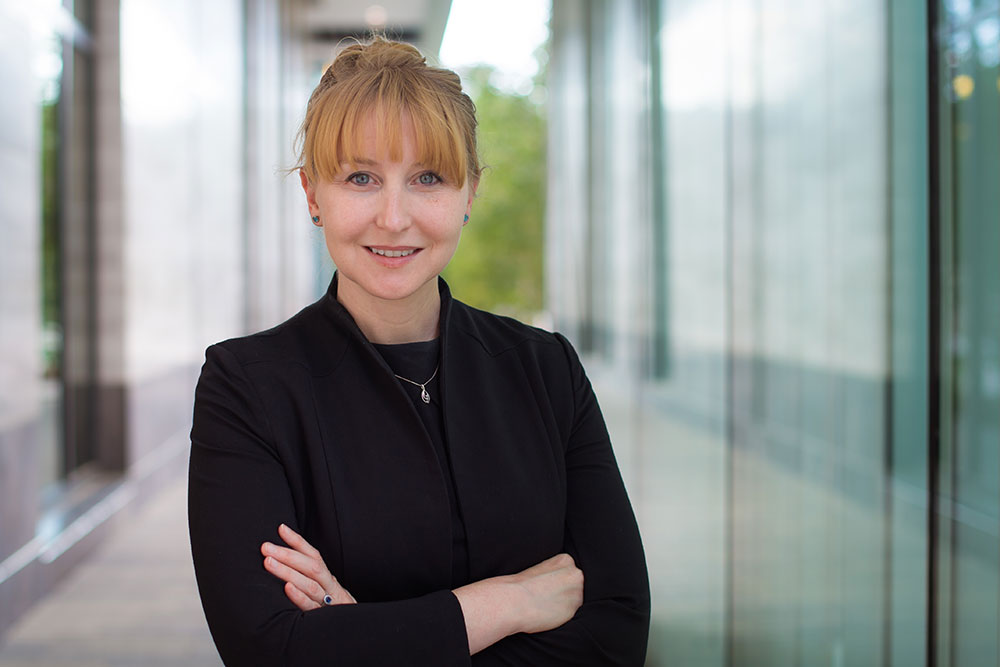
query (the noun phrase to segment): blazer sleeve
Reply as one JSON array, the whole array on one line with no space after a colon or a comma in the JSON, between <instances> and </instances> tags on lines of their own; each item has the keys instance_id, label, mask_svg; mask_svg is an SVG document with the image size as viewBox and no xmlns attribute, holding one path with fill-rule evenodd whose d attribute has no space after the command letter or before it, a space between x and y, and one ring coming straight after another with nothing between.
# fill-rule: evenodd
<instances>
[{"instance_id":1,"label":"blazer sleeve","mask_svg":"<svg viewBox=\"0 0 1000 667\"><path fill-rule=\"evenodd\" d=\"M189 528L196 576L205 614L218 651L226 665L468 665L470 661L463 615L456 597L448 590L399 601L332 606L301 613L284 595L282 583L264 569L260 546L264 540L277 540L277 526L283 522L297 529L294 498L261 402L241 364L226 347L214 346L209 348L196 392L189 473Z\"/></svg>"},{"instance_id":2,"label":"blazer sleeve","mask_svg":"<svg viewBox=\"0 0 1000 667\"><path fill-rule=\"evenodd\" d=\"M595 665L640 666L644 664L649 630L650 600L647 570L638 527L612 449L607 429L591 385L573 348L565 338L556 334L567 356L574 401L574 417L566 450L567 498L565 550L572 555L584 574L584 602L573 618L558 628L542 633L513 635L474 655L472 662L476 667L499 665Z\"/></svg>"}]
</instances>

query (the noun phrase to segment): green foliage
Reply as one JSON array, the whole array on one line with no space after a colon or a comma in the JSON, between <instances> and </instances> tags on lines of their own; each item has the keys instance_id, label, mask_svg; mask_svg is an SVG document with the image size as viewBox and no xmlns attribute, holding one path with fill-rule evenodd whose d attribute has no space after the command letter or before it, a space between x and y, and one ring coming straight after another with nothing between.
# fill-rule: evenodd
<instances>
[{"instance_id":1,"label":"green foliage","mask_svg":"<svg viewBox=\"0 0 1000 667\"><path fill-rule=\"evenodd\" d=\"M42 300L42 323L46 335L43 339L44 373L46 378L56 378L60 375L61 359L61 281L60 229L59 222L60 209L59 186L59 144L58 101L42 104L42 123L41 180L42 189L41 216L42 229L41 266Z\"/></svg>"},{"instance_id":2,"label":"green foliage","mask_svg":"<svg viewBox=\"0 0 1000 667\"><path fill-rule=\"evenodd\" d=\"M480 155L487 168L481 180L468 225L464 229L459 249L444 274L456 297L476 307L517 317L528 321L543 306L544 217L546 181L546 134L544 110L529 97L503 92L490 85L491 69L478 67L467 75L467 83L477 107Z\"/></svg>"},{"instance_id":3,"label":"green foliage","mask_svg":"<svg viewBox=\"0 0 1000 667\"><path fill-rule=\"evenodd\" d=\"M47 323L59 321L59 269L60 265L59 246L59 203L58 180L59 149L58 104L54 102L42 105L42 152L41 156L42 176L42 251L43 321Z\"/></svg>"}]
</instances>

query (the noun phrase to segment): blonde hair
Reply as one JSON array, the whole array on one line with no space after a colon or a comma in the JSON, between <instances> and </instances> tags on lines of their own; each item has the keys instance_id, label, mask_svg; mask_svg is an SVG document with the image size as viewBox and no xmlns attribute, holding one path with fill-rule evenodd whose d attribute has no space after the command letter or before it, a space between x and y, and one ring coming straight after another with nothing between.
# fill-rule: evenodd
<instances>
[{"instance_id":1,"label":"blonde hair","mask_svg":"<svg viewBox=\"0 0 1000 667\"><path fill-rule=\"evenodd\" d=\"M477 152L475 106L462 90L459 76L452 71L428 65L423 55L413 46L377 36L367 43L353 44L343 49L326 71L311 95L298 137L299 147L298 166L312 182L333 180L346 163L356 168L355 162L361 155L364 124L374 118L379 143L388 148L390 160L401 159L404 113L413 124L418 160L448 183L460 188L468 178L477 183L482 171Z\"/></svg>"}]
</instances>

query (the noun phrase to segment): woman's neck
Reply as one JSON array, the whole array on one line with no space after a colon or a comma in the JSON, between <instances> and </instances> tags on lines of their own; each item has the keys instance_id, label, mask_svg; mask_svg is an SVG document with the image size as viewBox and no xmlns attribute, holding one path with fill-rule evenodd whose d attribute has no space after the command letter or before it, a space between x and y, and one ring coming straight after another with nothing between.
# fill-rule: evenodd
<instances>
[{"instance_id":1,"label":"woman's neck","mask_svg":"<svg viewBox=\"0 0 1000 667\"><path fill-rule=\"evenodd\" d=\"M432 281L406 299L394 300L381 299L366 293L350 281L339 281L337 287L337 300L346 308L368 340L377 344L394 344L432 340L438 336L441 301L436 281Z\"/></svg>"}]
</instances>

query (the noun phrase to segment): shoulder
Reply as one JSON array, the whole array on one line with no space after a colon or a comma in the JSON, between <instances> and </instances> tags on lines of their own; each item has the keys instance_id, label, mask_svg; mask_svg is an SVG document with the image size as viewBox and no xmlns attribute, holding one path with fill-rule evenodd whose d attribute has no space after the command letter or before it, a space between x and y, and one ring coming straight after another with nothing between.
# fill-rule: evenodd
<instances>
[{"instance_id":1,"label":"shoulder","mask_svg":"<svg viewBox=\"0 0 1000 667\"><path fill-rule=\"evenodd\" d=\"M570 343L563 335L526 324L513 318L484 311L455 300L453 300L450 326L454 332L472 341L489 356L496 357L507 354L515 354L524 361L532 360L552 372L563 373L567 371L573 376L581 367L578 356Z\"/></svg>"},{"instance_id":2,"label":"shoulder","mask_svg":"<svg viewBox=\"0 0 1000 667\"><path fill-rule=\"evenodd\" d=\"M475 308L457 300L452 300L451 325L454 331L477 341L488 354L494 356L519 348L539 348L558 352L562 336L527 324L513 318L488 312Z\"/></svg>"},{"instance_id":3,"label":"shoulder","mask_svg":"<svg viewBox=\"0 0 1000 667\"><path fill-rule=\"evenodd\" d=\"M469 367L459 371L484 383L490 381L494 387L510 389L512 394L522 394L530 397L535 409L545 405L556 417L556 421L569 429L592 396L589 380L577 354L570 342L562 335L525 324L515 319L482 311L456 301L451 315L450 334L462 341L449 349L457 350ZM533 389L529 392L522 392L526 384Z\"/></svg>"},{"instance_id":4,"label":"shoulder","mask_svg":"<svg viewBox=\"0 0 1000 667\"><path fill-rule=\"evenodd\" d=\"M348 337L325 307L322 299L303 309L287 320L269 329L248 335L228 339L210 346L206 352L206 360L222 355L243 367L273 364L301 366L315 373L323 373L337 363L347 347Z\"/></svg>"}]
</instances>

